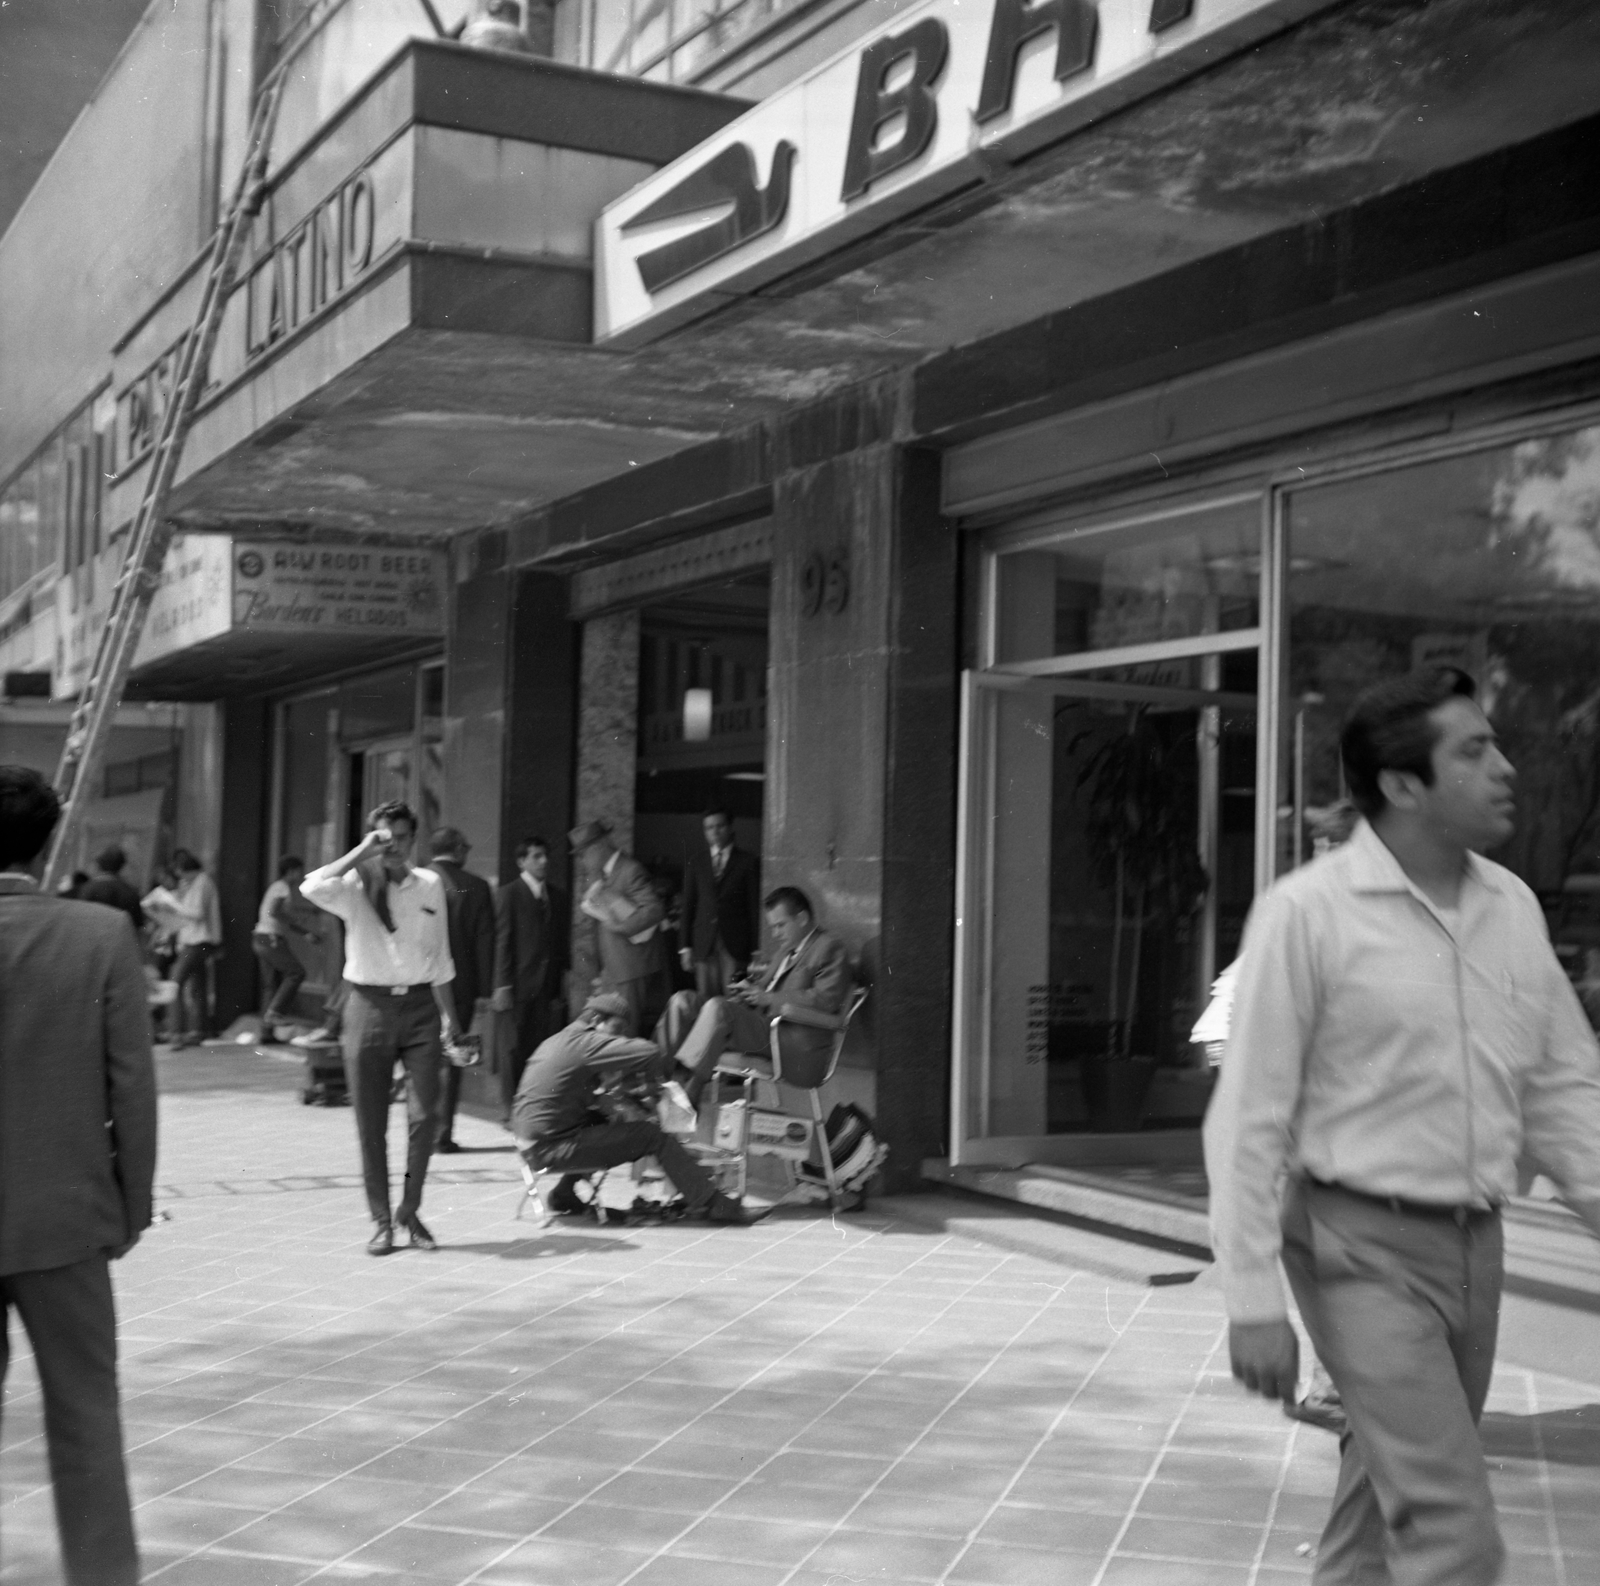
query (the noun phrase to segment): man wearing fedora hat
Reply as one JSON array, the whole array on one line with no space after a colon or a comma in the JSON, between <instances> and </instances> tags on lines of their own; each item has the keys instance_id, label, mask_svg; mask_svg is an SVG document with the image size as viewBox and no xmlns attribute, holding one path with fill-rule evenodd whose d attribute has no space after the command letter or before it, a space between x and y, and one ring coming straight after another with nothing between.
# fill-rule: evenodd
<instances>
[{"instance_id":1,"label":"man wearing fedora hat","mask_svg":"<svg viewBox=\"0 0 1600 1586\"><path fill-rule=\"evenodd\" d=\"M631 1035L648 1028L659 1008L650 1008L651 993L666 966L660 931L666 909L642 863L618 849L611 839L611 827L603 821L590 820L568 833L570 846L587 886L579 903L581 913L593 922L599 968L599 989L620 995L627 1004Z\"/></svg>"},{"instance_id":2,"label":"man wearing fedora hat","mask_svg":"<svg viewBox=\"0 0 1600 1586\"><path fill-rule=\"evenodd\" d=\"M577 1020L542 1043L528 1060L512 1107L512 1129L524 1159L533 1171L558 1172L564 1175L546 1200L551 1212L568 1213L582 1210L574 1185L584 1175L652 1156L683 1198L689 1215L720 1224L747 1225L761 1216L718 1190L709 1174L677 1138L652 1120L626 1121L604 1119L593 1110L595 1087L607 1076L631 1073L659 1076L665 1065L654 1043L629 1037L630 1005L619 992L602 992L590 997Z\"/></svg>"}]
</instances>

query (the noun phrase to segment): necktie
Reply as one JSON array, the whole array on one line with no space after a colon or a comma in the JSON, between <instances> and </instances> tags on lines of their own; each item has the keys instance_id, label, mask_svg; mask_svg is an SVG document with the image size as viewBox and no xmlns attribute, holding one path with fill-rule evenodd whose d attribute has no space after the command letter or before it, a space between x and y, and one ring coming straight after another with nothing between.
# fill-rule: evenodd
<instances>
[{"instance_id":1,"label":"necktie","mask_svg":"<svg viewBox=\"0 0 1600 1586\"><path fill-rule=\"evenodd\" d=\"M720 880L724 872L727 854L726 849L715 849L713 853L713 865L715 877Z\"/></svg>"}]
</instances>

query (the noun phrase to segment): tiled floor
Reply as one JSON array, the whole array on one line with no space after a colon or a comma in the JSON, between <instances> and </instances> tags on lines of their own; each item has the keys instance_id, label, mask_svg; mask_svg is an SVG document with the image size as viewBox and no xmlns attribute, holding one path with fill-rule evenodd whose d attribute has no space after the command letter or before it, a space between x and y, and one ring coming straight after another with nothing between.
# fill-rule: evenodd
<instances>
[{"instance_id":1,"label":"tiled floor","mask_svg":"<svg viewBox=\"0 0 1600 1586\"><path fill-rule=\"evenodd\" d=\"M217 1049L166 1059L161 1222L119 1270L127 1434L148 1578L167 1586L287 1586L304 1581L380 1580L522 1586L815 1586L848 1582L947 1582L954 1586L1267 1586L1305 1579L1333 1476L1334 1441L1244 1397L1227 1377L1219 1299L1205 1283L1167 1287L1118 1280L934 1232L882 1208L836 1222L813 1211L781 1212L752 1231L673 1226L538 1228L512 1220L519 1187L500 1130L471 1119L458 1132L475 1151L437 1160L425 1210L445 1249L368 1259L349 1111L299 1107L295 1070L281 1059ZM1518 1586L1600 1580L1600 1388L1519 1370L1501 1372L1485 1428ZM38 1586L59 1581L35 1385L25 1355L13 1364L0 1451L0 1582Z\"/></svg>"}]
</instances>

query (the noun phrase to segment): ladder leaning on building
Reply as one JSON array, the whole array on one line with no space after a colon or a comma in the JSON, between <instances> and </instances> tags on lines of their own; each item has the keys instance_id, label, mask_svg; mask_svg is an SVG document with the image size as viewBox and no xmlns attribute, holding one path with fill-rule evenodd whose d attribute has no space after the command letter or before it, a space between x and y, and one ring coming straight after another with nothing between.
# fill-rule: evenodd
<instances>
[{"instance_id":1,"label":"ladder leaning on building","mask_svg":"<svg viewBox=\"0 0 1600 1586\"><path fill-rule=\"evenodd\" d=\"M175 528L166 514L167 501L201 395L207 386L210 362L224 313L253 224L264 199L270 146L285 82L284 61L262 84L252 116L246 155L235 190L214 234L196 318L183 343L171 400L166 404L141 498L88 676L74 708L54 784L63 806L44 875L44 888L53 891L67 874L128 677Z\"/></svg>"}]
</instances>

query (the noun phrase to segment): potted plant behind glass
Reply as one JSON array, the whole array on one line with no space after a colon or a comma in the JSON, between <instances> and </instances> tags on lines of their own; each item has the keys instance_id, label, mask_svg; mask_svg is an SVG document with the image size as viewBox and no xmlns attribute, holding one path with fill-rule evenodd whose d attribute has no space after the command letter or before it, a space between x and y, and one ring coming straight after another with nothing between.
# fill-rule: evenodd
<instances>
[{"instance_id":1,"label":"potted plant behind glass","mask_svg":"<svg viewBox=\"0 0 1600 1586\"><path fill-rule=\"evenodd\" d=\"M1087 747L1075 786L1088 800L1085 830L1096 880L1114 899L1106 1050L1102 1057L1085 1056L1081 1070L1084 1098L1092 1129L1118 1131L1139 1128L1156 1058L1132 1051L1145 934L1150 927L1169 928L1197 912L1211 883L1197 853L1193 808L1184 793L1195 751L1193 734L1164 733L1141 704L1130 708L1125 729L1085 728L1068 745L1069 756Z\"/></svg>"}]
</instances>

